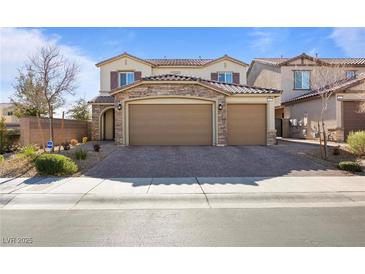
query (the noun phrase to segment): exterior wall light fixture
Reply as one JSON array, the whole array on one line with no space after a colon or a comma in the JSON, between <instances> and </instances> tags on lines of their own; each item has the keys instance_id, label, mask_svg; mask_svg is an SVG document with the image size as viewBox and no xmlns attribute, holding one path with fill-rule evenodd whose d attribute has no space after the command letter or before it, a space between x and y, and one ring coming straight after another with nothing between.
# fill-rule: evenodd
<instances>
[{"instance_id":1,"label":"exterior wall light fixture","mask_svg":"<svg viewBox=\"0 0 365 274\"><path fill-rule=\"evenodd\" d=\"M343 100L343 95L337 95L337 100L339 101Z\"/></svg>"},{"instance_id":2,"label":"exterior wall light fixture","mask_svg":"<svg viewBox=\"0 0 365 274\"><path fill-rule=\"evenodd\" d=\"M218 110L222 110L223 108L223 104L221 102L218 106Z\"/></svg>"},{"instance_id":3,"label":"exterior wall light fixture","mask_svg":"<svg viewBox=\"0 0 365 274\"><path fill-rule=\"evenodd\" d=\"M273 100L273 98L272 97L268 97L267 100L268 102L272 102Z\"/></svg>"},{"instance_id":4,"label":"exterior wall light fixture","mask_svg":"<svg viewBox=\"0 0 365 274\"><path fill-rule=\"evenodd\" d=\"M117 109L120 111L122 108L122 104L120 101L117 105Z\"/></svg>"}]
</instances>

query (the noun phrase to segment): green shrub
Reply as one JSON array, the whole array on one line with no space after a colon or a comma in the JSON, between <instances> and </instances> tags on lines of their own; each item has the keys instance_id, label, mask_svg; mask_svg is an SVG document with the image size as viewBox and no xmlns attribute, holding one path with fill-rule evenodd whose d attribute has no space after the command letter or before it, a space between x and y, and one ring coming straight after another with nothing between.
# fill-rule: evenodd
<instances>
[{"instance_id":1,"label":"green shrub","mask_svg":"<svg viewBox=\"0 0 365 274\"><path fill-rule=\"evenodd\" d=\"M35 146L31 145L27 145L22 148L21 147L21 152L20 152L22 155L31 159L34 159L36 155L37 148Z\"/></svg>"},{"instance_id":2,"label":"green shrub","mask_svg":"<svg viewBox=\"0 0 365 274\"><path fill-rule=\"evenodd\" d=\"M71 159L63 155L55 154L43 154L37 158L35 162L35 165L37 170L40 174L47 175L70 175L76 172L77 172L78 168L75 162Z\"/></svg>"},{"instance_id":3,"label":"green shrub","mask_svg":"<svg viewBox=\"0 0 365 274\"><path fill-rule=\"evenodd\" d=\"M82 139L82 143L85 144L88 142L88 137L83 137Z\"/></svg>"},{"instance_id":4,"label":"green shrub","mask_svg":"<svg viewBox=\"0 0 365 274\"><path fill-rule=\"evenodd\" d=\"M343 161L339 163L338 166L339 169L354 172L361 172L361 168L359 164L355 162L351 161Z\"/></svg>"},{"instance_id":5,"label":"green shrub","mask_svg":"<svg viewBox=\"0 0 365 274\"><path fill-rule=\"evenodd\" d=\"M4 156L2 155L0 155L0 164L2 164L5 160Z\"/></svg>"},{"instance_id":6,"label":"green shrub","mask_svg":"<svg viewBox=\"0 0 365 274\"><path fill-rule=\"evenodd\" d=\"M351 152L355 155L359 157L360 156L365 155L365 131L357 131L355 132L350 132L350 133L347 138L347 143Z\"/></svg>"},{"instance_id":7,"label":"green shrub","mask_svg":"<svg viewBox=\"0 0 365 274\"><path fill-rule=\"evenodd\" d=\"M1 117L0 122L0 153L5 153L7 151L8 141L8 132L5 123L5 117Z\"/></svg>"},{"instance_id":8,"label":"green shrub","mask_svg":"<svg viewBox=\"0 0 365 274\"><path fill-rule=\"evenodd\" d=\"M79 149L75 151L75 156L77 160L85 160L87 156L87 151L83 149Z\"/></svg>"}]
</instances>

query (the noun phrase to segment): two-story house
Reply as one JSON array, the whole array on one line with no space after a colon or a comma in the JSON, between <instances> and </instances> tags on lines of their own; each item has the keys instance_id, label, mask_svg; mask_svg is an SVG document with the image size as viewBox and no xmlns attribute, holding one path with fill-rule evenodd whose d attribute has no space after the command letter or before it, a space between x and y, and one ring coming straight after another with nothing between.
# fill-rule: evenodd
<instances>
[{"instance_id":1,"label":"two-story house","mask_svg":"<svg viewBox=\"0 0 365 274\"><path fill-rule=\"evenodd\" d=\"M254 144L275 144L274 99L280 95L281 91L276 89L252 87L246 85L246 79L248 64L226 55L216 59L144 59L124 53L100 62L96 65L100 70L100 94L90 102L92 109L93 139L98 140L110 140L114 139L116 143L126 145L225 145Z\"/></svg>"},{"instance_id":2,"label":"two-story house","mask_svg":"<svg viewBox=\"0 0 365 274\"><path fill-rule=\"evenodd\" d=\"M330 138L339 141L344 141L350 131L365 129L365 111L363 111L365 102L365 58L323 58L313 57L304 53L292 58L255 58L250 65L247 78L249 85L275 88L283 90L282 96L275 101L275 117L278 119L282 118L290 119L290 137L295 137L312 139L318 137L318 122L320 118L322 108L321 95L322 92L331 92L332 96L329 99L327 109L325 113L325 123L329 132L331 132ZM315 90L312 87L312 80L316 75L323 67L330 73L330 69L340 71L340 79L332 85ZM280 136L280 125L277 129Z\"/></svg>"}]
</instances>

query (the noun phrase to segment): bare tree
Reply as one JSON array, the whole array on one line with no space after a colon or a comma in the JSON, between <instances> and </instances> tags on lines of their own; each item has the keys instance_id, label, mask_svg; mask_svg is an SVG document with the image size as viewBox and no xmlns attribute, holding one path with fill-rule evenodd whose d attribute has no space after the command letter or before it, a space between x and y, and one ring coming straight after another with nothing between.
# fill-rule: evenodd
<instances>
[{"instance_id":1,"label":"bare tree","mask_svg":"<svg viewBox=\"0 0 365 274\"><path fill-rule=\"evenodd\" d=\"M65 59L61 53L59 48L55 46L47 46L40 49L38 53L30 58L30 65L32 68L37 81L41 83L41 89L42 97L45 101L47 106L47 111L49 119L50 140L54 141L54 132L53 119L54 111L65 103L64 95L67 93L72 94L76 86L76 81L79 70L78 65Z\"/></svg>"},{"instance_id":2,"label":"bare tree","mask_svg":"<svg viewBox=\"0 0 365 274\"><path fill-rule=\"evenodd\" d=\"M325 120L325 116L327 112L328 108L328 103L329 99L333 96L334 92L333 87L340 84L349 79L345 79L343 66L339 65L331 65L325 64L316 66L315 67L312 72L311 83L311 89L318 92L321 102L320 118L318 122L318 126L320 141L321 158L327 159L328 155L327 147L328 135L328 131L326 127Z\"/></svg>"}]
</instances>

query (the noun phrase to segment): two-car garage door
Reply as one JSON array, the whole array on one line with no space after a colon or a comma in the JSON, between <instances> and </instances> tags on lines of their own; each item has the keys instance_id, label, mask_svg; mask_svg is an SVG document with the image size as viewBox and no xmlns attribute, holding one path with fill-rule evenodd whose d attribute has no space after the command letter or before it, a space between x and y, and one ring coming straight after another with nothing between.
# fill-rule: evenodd
<instances>
[{"instance_id":1,"label":"two-car garage door","mask_svg":"<svg viewBox=\"0 0 365 274\"><path fill-rule=\"evenodd\" d=\"M130 145L212 145L215 132L214 105L210 103L208 104L129 104L128 109L128 126L129 132L128 136ZM262 145L266 144L266 104L227 104L227 137L228 145Z\"/></svg>"},{"instance_id":2,"label":"two-car garage door","mask_svg":"<svg viewBox=\"0 0 365 274\"><path fill-rule=\"evenodd\" d=\"M129 104L129 145L212 145L213 130L212 129L213 122L212 111L212 104Z\"/></svg>"}]
</instances>

